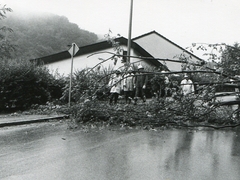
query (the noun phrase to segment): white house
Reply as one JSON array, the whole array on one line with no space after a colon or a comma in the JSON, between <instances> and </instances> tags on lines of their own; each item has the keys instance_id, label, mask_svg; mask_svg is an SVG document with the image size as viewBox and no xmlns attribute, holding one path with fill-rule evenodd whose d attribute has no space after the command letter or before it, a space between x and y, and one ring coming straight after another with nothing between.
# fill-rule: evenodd
<instances>
[{"instance_id":1,"label":"white house","mask_svg":"<svg viewBox=\"0 0 240 180\"><path fill-rule=\"evenodd\" d=\"M202 61L202 60L171 41L166 38L158 33L154 31L148 33L132 39L131 48L131 56L136 56L139 58L131 58L130 62L136 65L141 64L146 67L150 67L157 68L164 66L170 71L181 71L181 67L182 63L171 61L167 61L159 60L158 58L162 59L179 60L176 56L184 52L189 56L191 56L191 61L196 62ZM86 68L91 68L95 66L102 61L110 58L115 51L110 43L106 41L95 43L87 46L79 47L79 51L77 53L74 57L73 66L73 70L80 70ZM71 55L67 50L62 52L48 56L30 60L34 62L42 63L50 69L50 71L54 72L56 71L61 74L68 75L71 71ZM122 58L119 58L115 66L113 60L109 60L101 64L99 68L114 68L116 69L124 65L121 61ZM115 39L126 52L127 49L127 39L123 37L120 37ZM139 57L146 57L145 59Z\"/></svg>"}]
</instances>

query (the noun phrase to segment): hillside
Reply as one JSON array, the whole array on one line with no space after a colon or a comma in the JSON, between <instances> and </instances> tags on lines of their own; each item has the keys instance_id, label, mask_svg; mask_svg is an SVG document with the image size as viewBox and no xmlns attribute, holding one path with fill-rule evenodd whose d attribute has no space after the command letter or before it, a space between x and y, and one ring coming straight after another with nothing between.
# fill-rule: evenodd
<instances>
[{"instance_id":1,"label":"hillside","mask_svg":"<svg viewBox=\"0 0 240 180\"><path fill-rule=\"evenodd\" d=\"M6 37L10 44L15 45L15 53L11 55L13 59L29 59L38 58L69 49L68 45L71 45L74 41L78 46L82 46L96 42L98 39L97 35L93 33L86 30L80 29L77 24L72 23L65 17L52 14L18 15L20 14L9 13L6 19L1 21L2 26L6 26L11 28L14 31L5 33Z\"/></svg>"}]
</instances>

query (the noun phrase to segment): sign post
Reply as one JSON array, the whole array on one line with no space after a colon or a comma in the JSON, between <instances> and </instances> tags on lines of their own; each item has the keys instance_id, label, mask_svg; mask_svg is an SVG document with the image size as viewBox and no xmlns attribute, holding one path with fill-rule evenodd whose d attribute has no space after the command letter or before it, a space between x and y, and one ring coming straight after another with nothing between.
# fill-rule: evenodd
<instances>
[{"instance_id":1,"label":"sign post","mask_svg":"<svg viewBox=\"0 0 240 180\"><path fill-rule=\"evenodd\" d=\"M69 92L69 102L68 100L69 104L69 108L71 104L71 95L72 81L73 66L73 58L75 54L79 51L79 47L76 45L78 44L72 43L72 45L70 49L67 51L70 53L71 57L71 70L70 77Z\"/></svg>"}]
</instances>

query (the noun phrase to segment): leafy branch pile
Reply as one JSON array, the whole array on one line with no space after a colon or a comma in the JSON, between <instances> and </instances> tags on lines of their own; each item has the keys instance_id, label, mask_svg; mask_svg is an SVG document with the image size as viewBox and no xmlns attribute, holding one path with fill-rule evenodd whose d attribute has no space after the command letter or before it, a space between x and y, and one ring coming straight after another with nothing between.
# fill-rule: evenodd
<instances>
[{"instance_id":1,"label":"leafy branch pile","mask_svg":"<svg viewBox=\"0 0 240 180\"><path fill-rule=\"evenodd\" d=\"M146 103L140 103L136 105L131 104L127 105L120 101L118 105L112 106L108 105L108 102L96 100L83 102L72 106L70 112L72 120L80 127L83 125L95 125L100 123L104 123L107 125L117 125L129 127L134 127L136 126L144 128L150 128L164 126L164 127L169 126L194 127L201 126L206 127L219 128L228 126L233 127L237 125L240 125L240 121L233 115L237 114L230 107L222 106L221 107L213 106L201 100L197 101L195 96L190 97L183 97L180 101L169 98L164 101L159 101L155 99L151 100Z\"/></svg>"}]
</instances>

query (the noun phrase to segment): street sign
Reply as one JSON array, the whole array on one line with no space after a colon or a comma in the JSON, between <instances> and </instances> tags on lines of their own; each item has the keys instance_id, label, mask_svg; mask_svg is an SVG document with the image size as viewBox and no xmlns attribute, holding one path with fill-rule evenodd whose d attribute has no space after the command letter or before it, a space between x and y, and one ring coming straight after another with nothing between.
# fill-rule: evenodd
<instances>
[{"instance_id":1,"label":"street sign","mask_svg":"<svg viewBox=\"0 0 240 180\"><path fill-rule=\"evenodd\" d=\"M79 47L76 45L78 44L72 43L72 45L70 49L67 51L70 53L71 57L71 72L70 77L69 92L69 108L71 104L71 92L72 80L73 66L73 58L75 54L79 51Z\"/></svg>"},{"instance_id":2,"label":"street sign","mask_svg":"<svg viewBox=\"0 0 240 180\"><path fill-rule=\"evenodd\" d=\"M72 45L70 49L67 51L69 52L71 56L73 56L79 51L79 47L76 45L78 44L72 43Z\"/></svg>"}]
</instances>

